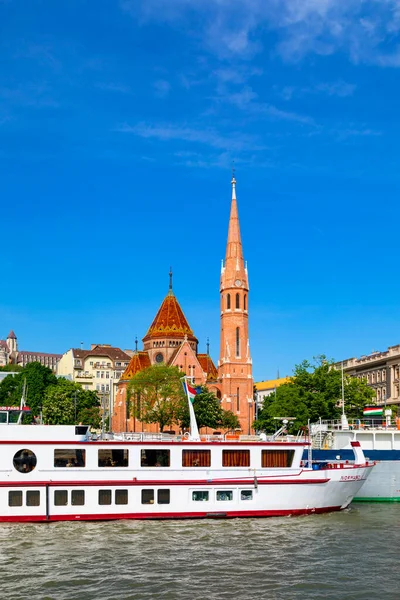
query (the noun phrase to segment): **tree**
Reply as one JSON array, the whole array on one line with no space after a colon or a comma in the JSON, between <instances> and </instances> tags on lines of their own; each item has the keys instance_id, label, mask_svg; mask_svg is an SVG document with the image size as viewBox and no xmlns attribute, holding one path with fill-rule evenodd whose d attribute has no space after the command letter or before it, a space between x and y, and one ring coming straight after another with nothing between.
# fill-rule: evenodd
<instances>
[{"instance_id":1,"label":"tree","mask_svg":"<svg viewBox=\"0 0 400 600\"><path fill-rule=\"evenodd\" d=\"M14 405L20 405L20 398L18 398L18 393L19 381L17 377L13 375L9 375L4 378L0 384L0 404L9 406Z\"/></svg>"},{"instance_id":2,"label":"tree","mask_svg":"<svg viewBox=\"0 0 400 600\"><path fill-rule=\"evenodd\" d=\"M55 385L48 386L45 392L43 402L43 419L45 423L52 424L76 424L81 422L94 428L99 428L101 419L100 412L99 399L96 393L92 391L83 389L81 385L63 378L59 378Z\"/></svg>"},{"instance_id":3,"label":"tree","mask_svg":"<svg viewBox=\"0 0 400 600\"><path fill-rule=\"evenodd\" d=\"M315 362L304 361L295 367L294 374L290 382L277 388L275 392L266 398L257 419L253 425L256 430L274 431L276 424L274 417L295 417L291 430L297 431L302 427L306 426L308 421L315 422L320 418L328 420L339 418L341 410L340 406L342 394L342 372L334 367L334 362L322 355L315 358ZM355 418L361 417L364 406L370 402L374 394L373 390L369 388L364 380L344 376L344 391L345 409L347 416Z\"/></svg>"},{"instance_id":4,"label":"tree","mask_svg":"<svg viewBox=\"0 0 400 600\"><path fill-rule=\"evenodd\" d=\"M200 386L200 391L194 399L193 406L199 430L202 427L208 427L213 429L220 428L227 430L232 430L240 427L240 423L238 417L231 412L221 408L220 401L213 392L209 391L206 386ZM180 424L182 429L188 429L190 425L190 419L187 399L185 398L179 418Z\"/></svg>"},{"instance_id":5,"label":"tree","mask_svg":"<svg viewBox=\"0 0 400 600\"><path fill-rule=\"evenodd\" d=\"M6 372L18 372L24 369L22 365L12 364L8 364L6 365L0 366L0 373L1 371Z\"/></svg>"},{"instance_id":6,"label":"tree","mask_svg":"<svg viewBox=\"0 0 400 600\"><path fill-rule=\"evenodd\" d=\"M182 375L178 367L173 367L162 364L160 365L153 365L137 373L128 384L127 391L127 397L129 414L146 423L158 423L161 433L165 427L177 422L182 409L182 403L185 397L181 381Z\"/></svg>"},{"instance_id":7,"label":"tree","mask_svg":"<svg viewBox=\"0 0 400 600\"><path fill-rule=\"evenodd\" d=\"M240 422L237 416L232 411L226 410L222 410L221 419L217 425L223 429L227 430L231 430L240 429Z\"/></svg>"},{"instance_id":8,"label":"tree","mask_svg":"<svg viewBox=\"0 0 400 600\"><path fill-rule=\"evenodd\" d=\"M194 399L193 403L193 407L197 422L198 428L205 427L213 428L214 429L220 425L223 410L221 408L219 400L213 392L210 392L206 386L201 386L196 389L200 389ZM178 418L182 429L189 429L190 423L190 418L187 398L185 397L182 403L180 412Z\"/></svg>"},{"instance_id":9,"label":"tree","mask_svg":"<svg viewBox=\"0 0 400 600\"><path fill-rule=\"evenodd\" d=\"M36 416L40 414L40 409L46 388L50 385L56 385L57 379L53 372L49 368L42 365L38 362L33 362L25 366L18 374L13 377L14 382L7 381L5 385L9 403L15 405L19 405L23 393L23 389L26 380L26 388L27 392L25 400L27 405L31 408L32 412ZM0 385L0 398L3 394L3 383L12 376L7 376Z\"/></svg>"}]
</instances>

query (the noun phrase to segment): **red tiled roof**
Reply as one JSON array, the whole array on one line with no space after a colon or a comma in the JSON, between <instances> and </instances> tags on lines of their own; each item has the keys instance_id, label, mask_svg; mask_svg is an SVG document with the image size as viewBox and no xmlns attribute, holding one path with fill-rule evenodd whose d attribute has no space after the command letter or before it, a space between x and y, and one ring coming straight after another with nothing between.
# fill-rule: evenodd
<instances>
[{"instance_id":1,"label":"red tiled roof","mask_svg":"<svg viewBox=\"0 0 400 600\"><path fill-rule=\"evenodd\" d=\"M163 301L146 335L143 339L144 342L150 339L171 337L176 338L183 338L187 335L188 340L198 342L197 338L195 337L177 300L174 294L170 291Z\"/></svg>"},{"instance_id":2,"label":"red tiled roof","mask_svg":"<svg viewBox=\"0 0 400 600\"><path fill-rule=\"evenodd\" d=\"M2 347L8 351L9 349L6 341L4 340L0 340L0 347Z\"/></svg>"},{"instance_id":3,"label":"red tiled roof","mask_svg":"<svg viewBox=\"0 0 400 600\"><path fill-rule=\"evenodd\" d=\"M203 370L207 375L207 381L216 380L218 377L218 373L217 369L214 364L212 358L207 354L197 354L197 358Z\"/></svg>"},{"instance_id":4,"label":"red tiled roof","mask_svg":"<svg viewBox=\"0 0 400 600\"><path fill-rule=\"evenodd\" d=\"M121 380L128 380L132 378L140 371L151 366L150 359L147 352L141 351L137 351L139 352L135 352L130 361L129 364L122 375Z\"/></svg>"},{"instance_id":5,"label":"red tiled roof","mask_svg":"<svg viewBox=\"0 0 400 600\"><path fill-rule=\"evenodd\" d=\"M115 347L98 345L91 350L77 349L73 348L73 354L75 358L85 359L90 356L104 356L109 358L112 360L120 360L129 361L131 357L119 348Z\"/></svg>"}]
</instances>

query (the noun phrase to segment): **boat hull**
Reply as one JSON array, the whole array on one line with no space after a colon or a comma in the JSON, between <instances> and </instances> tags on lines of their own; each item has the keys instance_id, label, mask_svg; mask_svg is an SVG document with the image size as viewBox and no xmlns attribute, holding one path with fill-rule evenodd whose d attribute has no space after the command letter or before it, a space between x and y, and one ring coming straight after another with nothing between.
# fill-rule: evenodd
<instances>
[{"instance_id":1,"label":"boat hull","mask_svg":"<svg viewBox=\"0 0 400 600\"><path fill-rule=\"evenodd\" d=\"M367 458L377 463L370 476L354 497L354 502L400 502L400 451L392 450L364 450ZM353 451L345 449L346 450L313 450L313 460L322 461L335 461L339 455L341 460L353 460ZM304 460L308 456L304 453Z\"/></svg>"},{"instance_id":2,"label":"boat hull","mask_svg":"<svg viewBox=\"0 0 400 600\"><path fill-rule=\"evenodd\" d=\"M3 508L0 521L65 521L133 519L222 518L291 516L314 514L336 511L346 508L364 483L371 470L371 465L353 468L329 469L318 471L300 471L290 476L282 477L246 478L235 480L150 481L127 480L121 481L31 482L27 487L19 482L2 484L0 490L0 504ZM9 495L18 492L22 506L9 506ZM28 495L34 491L37 506L27 506ZM117 505L117 493L124 497L124 504ZM74 498L79 497L83 506L74 505ZM63 506L57 499L62 493ZM107 505L98 505L106 498Z\"/></svg>"}]
</instances>

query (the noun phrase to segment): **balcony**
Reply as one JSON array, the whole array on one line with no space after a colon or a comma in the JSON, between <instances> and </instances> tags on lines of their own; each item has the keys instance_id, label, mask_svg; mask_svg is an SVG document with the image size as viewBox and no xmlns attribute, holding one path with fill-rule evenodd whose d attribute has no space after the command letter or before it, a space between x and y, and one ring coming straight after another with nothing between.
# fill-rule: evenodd
<instances>
[{"instance_id":1,"label":"balcony","mask_svg":"<svg viewBox=\"0 0 400 600\"><path fill-rule=\"evenodd\" d=\"M93 374L87 373L77 373L75 376L76 378L91 379L93 378Z\"/></svg>"}]
</instances>

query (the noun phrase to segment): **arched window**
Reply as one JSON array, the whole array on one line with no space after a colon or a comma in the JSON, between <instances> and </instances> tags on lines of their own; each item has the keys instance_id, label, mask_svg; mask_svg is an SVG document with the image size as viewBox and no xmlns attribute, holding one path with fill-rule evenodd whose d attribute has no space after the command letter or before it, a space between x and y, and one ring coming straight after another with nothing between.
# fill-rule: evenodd
<instances>
[{"instance_id":1,"label":"arched window","mask_svg":"<svg viewBox=\"0 0 400 600\"><path fill-rule=\"evenodd\" d=\"M231 307L231 299L230 294L227 294L227 309L230 309Z\"/></svg>"},{"instance_id":2,"label":"arched window","mask_svg":"<svg viewBox=\"0 0 400 600\"><path fill-rule=\"evenodd\" d=\"M238 326L236 329L236 356L239 357L240 355L240 330Z\"/></svg>"},{"instance_id":3,"label":"arched window","mask_svg":"<svg viewBox=\"0 0 400 600\"><path fill-rule=\"evenodd\" d=\"M245 293L244 298L244 310L247 310L247 296Z\"/></svg>"},{"instance_id":4,"label":"arched window","mask_svg":"<svg viewBox=\"0 0 400 600\"><path fill-rule=\"evenodd\" d=\"M240 296L238 292L236 295L236 309L239 309L240 307Z\"/></svg>"}]
</instances>

